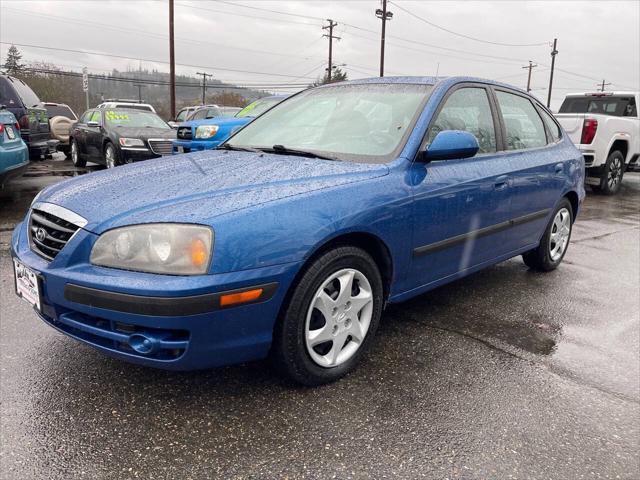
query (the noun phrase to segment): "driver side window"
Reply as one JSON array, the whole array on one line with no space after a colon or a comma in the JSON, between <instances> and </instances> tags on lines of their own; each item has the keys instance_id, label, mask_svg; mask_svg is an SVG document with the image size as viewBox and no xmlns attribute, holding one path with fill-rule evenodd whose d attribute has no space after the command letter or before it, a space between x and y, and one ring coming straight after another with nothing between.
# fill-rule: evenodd
<instances>
[{"instance_id":1,"label":"driver side window","mask_svg":"<svg viewBox=\"0 0 640 480\"><path fill-rule=\"evenodd\" d=\"M473 134L479 142L479 153L485 153L496 152L496 137L492 114L488 97L485 89L474 87L466 87L457 90L448 97L429 130L427 138L429 145L438 133L445 130L462 130Z\"/></svg>"}]
</instances>

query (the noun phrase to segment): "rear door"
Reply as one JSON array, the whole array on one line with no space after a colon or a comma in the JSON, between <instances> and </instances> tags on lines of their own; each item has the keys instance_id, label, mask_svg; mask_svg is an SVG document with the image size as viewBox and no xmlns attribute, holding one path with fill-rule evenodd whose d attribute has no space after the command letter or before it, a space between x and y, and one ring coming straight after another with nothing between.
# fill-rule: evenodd
<instances>
[{"instance_id":1,"label":"rear door","mask_svg":"<svg viewBox=\"0 0 640 480\"><path fill-rule=\"evenodd\" d=\"M496 87L494 91L504 138L504 149L503 158L512 168L511 202L513 226L504 241L510 250L517 250L534 244L539 241L552 209L560 198L566 181L569 166L564 162L572 159L563 157L568 149L559 148L560 132L555 122L540 105L535 105L531 98L519 92ZM549 130L552 125L555 129L555 133ZM548 117L543 120L542 111ZM550 122L549 126L544 125Z\"/></svg>"},{"instance_id":2,"label":"rear door","mask_svg":"<svg viewBox=\"0 0 640 480\"><path fill-rule=\"evenodd\" d=\"M454 276L474 267L488 263L508 252L505 227L511 217L510 194L510 166L498 149L501 141L495 106L489 89L486 85L464 84L452 88L445 97L430 126L422 149L426 148L441 130L464 130L476 135L481 149L473 158L435 161L426 164L414 163L412 175L414 186L414 229L412 275L413 287L425 286Z\"/></svg>"},{"instance_id":3,"label":"rear door","mask_svg":"<svg viewBox=\"0 0 640 480\"><path fill-rule=\"evenodd\" d=\"M87 123L93 114L94 110L88 110L83 114L78 122L75 126L72 131L73 136L77 143L80 154L84 156L88 156L89 152L87 144L87 129L88 131Z\"/></svg>"}]
</instances>

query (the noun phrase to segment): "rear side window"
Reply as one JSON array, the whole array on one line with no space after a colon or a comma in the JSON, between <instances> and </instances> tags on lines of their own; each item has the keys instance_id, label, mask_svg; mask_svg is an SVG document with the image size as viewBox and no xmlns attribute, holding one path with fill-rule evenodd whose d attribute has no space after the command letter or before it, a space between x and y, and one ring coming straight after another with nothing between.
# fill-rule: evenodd
<instances>
[{"instance_id":1,"label":"rear side window","mask_svg":"<svg viewBox=\"0 0 640 480\"><path fill-rule=\"evenodd\" d=\"M550 143L553 143L559 140L561 136L561 131L558 125L548 113L544 110L540 108L539 110L543 120L551 136L551 140Z\"/></svg>"},{"instance_id":2,"label":"rear side window","mask_svg":"<svg viewBox=\"0 0 640 480\"><path fill-rule=\"evenodd\" d=\"M38 97L31 89L27 84L18 79L13 79L13 81L10 80L15 90L22 100L24 106L28 108L37 106L41 103Z\"/></svg>"},{"instance_id":3,"label":"rear side window","mask_svg":"<svg viewBox=\"0 0 640 480\"><path fill-rule=\"evenodd\" d=\"M4 77L0 77L0 104L4 105L9 108L15 108L22 107L20 100L13 87L9 79Z\"/></svg>"},{"instance_id":4,"label":"rear side window","mask_svg":"<svg viewBox=\"0 0 640 480\"><path fill-rule=\"evenodd\" d=\"M587 113L600 114L614 116L637 116L634 97L624 96L609 96L602 94L580 97L566 97L560 108L559 113Z\"/></svg>"},{"instance_id":5,"label":"rear side window","mask_svg":"<svg viewBox=\"0 0 640 480\"><path fill-rule=\"evenodd\" d=\"M477 138L480 148L479 153L496 152L496 137L492 114L487 94L484 88L465 87L454 91L446 100L429 131L427 138L429 145L438 133L445 130L460 130L470 132Z\"/></svg>"},{"instance_id":6,"label":"rear side window","mask_svg":"<svg viewBox=\"0 0 640 480\"><path fill-rule=\"evenodd\" d=\"M501 111L505 126L506 136L506 150L517 150L535 148L545 146L547 142L545 131L542 120L530 100L521 96L501 91L496 91L496 96Z\"/></svg>"}]
</instances>

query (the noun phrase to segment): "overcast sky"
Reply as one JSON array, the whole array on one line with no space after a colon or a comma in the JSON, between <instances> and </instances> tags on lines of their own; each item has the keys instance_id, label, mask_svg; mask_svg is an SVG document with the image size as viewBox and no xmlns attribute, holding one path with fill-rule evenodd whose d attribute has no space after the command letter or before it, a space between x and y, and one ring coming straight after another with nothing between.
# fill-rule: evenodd
<instances>
[{"instance_id":1,"label":"overcast sky","mask_svg":"<svg viewBox=\"0 0 640 480\"><path fill-rule=\"evenodd\" d=\"M552 108L557 108L566 92L594 90L596 82L606 79L609 89L640 90L640 1L464 1L396 0L388 4L394 18L387 24L386 75L471 75L500 80L525 88L528 70L521 68L531 60L538 64L532 75L532 92L546 101L549 76L551 43L556 36L558 41ZM328 42L321 27L329 17L339 23L333 33L342 39L334 43L334 64L344 64L350 78L377 76L379 66L380 42L380 22L373 13L382 3L378 0L301 1L239 0L222 1L175 0L176 63L178 73L210 72L218 79L246 84L277 85L306 83L323 74L327 63ZM66 0L56 1L0 0L0 41L65 49L107 53L131 59L19 46L25 61L45 61L78 71L84 66L96 73L142 67L168 71L168 50L168 0ZM8 44L1 43L0 55L4 63ZM286 86L291 92L299 87Z\"/></svg>"}]
</instances>

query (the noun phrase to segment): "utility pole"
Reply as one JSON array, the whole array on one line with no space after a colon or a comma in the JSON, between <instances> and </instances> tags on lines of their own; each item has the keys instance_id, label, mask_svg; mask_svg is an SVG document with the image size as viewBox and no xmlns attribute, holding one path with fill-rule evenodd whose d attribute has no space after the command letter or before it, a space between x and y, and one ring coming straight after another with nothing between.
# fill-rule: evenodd
<instances>
[{"instance_id":1,"label":"utility pole","mask_svg":"<svg viewBox=\"0 0 640 480\"><path fill-rule=\"evenodd\" d=\"M133 84L133 86L138 88L138 90L139 96L138 94L139 103L142 103L141 88L147 85L137 84Z\"/></svg>"},{"instance_id":2,"label":"utility pole","mask_svg":"<svg viewBox=\"0 0 640 480\"><path fill-rule=\"evenodd\" d=\"M214 75L202 72L196 72L197 75L201 75L203 76L202 89L202 105L205 105L206 87L206 81L207 77L211 77Z\"/></svg>"},{"instance_id":3,"label":"utility pole","mask_svg":"<svg viewBox=\"0 0 640 480\"><path fill-rule=\"evenodd\" d=\"M334 36L333 33L333 28L339 24L331 19L327 19L330 25L323 26L322 29L324 30L328 30L330 34L323 34L323 37L327 37L329 40L329 52L328 56L327 79L327 83L331 83L332 73L332 45L333 39L340 40L340 37Z\"/></svg>"},{"instance_id":4,"label":"utility pole","mask_svg":"<svg viewBox=\"0 0 640 480\"><path fill-rule=\"evenodd\" d=\"M530 87L532 71L533 68L537 67L537 64L532 64L532 61L529 61L529 65L521 67L524 69L528 69L528 77L526 91L530 93L531 88Z\"/></svg>"},{"instance_id":5,"label":"utility pole","mask_svg":"<svg viewBox=\"0 0 640 480\"><path fill-rule=\"evenodd\" d=\"M174 0L169 0L169 30L170 52L170 92L171 114L171 119L174 119L176 115L175 80L175 61L174 38Z\"/></svg>"},{"instance_id":6,"label":"utility pole","mask_svg":"<svg viewBox=\"0 0 640 480\"><path fill-rule=\"evenodd\" d=\"M550 76L548 93L547 108L550 108L550 104L552 92L553 80L554 71L555 63L555 58L558 53L557 46L557 38L554 38L553 49L551 53L552 59L550 72Z\"/></svg>"},{"instance_id":7,"label":"utility pole","mask_svg":"<svg viewBox=\"0 0 640 480\"><path fill-rule=\"evenodd\" d=\"M385 43L386 22L392 19L393 13L387 10L387 0L382 0L382 9L377 9L375 13L377 17L382 20L381 39L380 67L380 77L384 77L384 65Z\"/></svg>"},{"instance_id":8,"label":"utility pole","mask_svg":"<svg viewBox=\"0 0 640 480\"><path fill-rule=\"evenodd\" d=\"M603 92L605 91L605 87L608 86L612 85L612 83L605 83L605 79L603 79L601 84L597 84L600 88L599 92L600 91Z\"/></svg>"}]
</instances>

